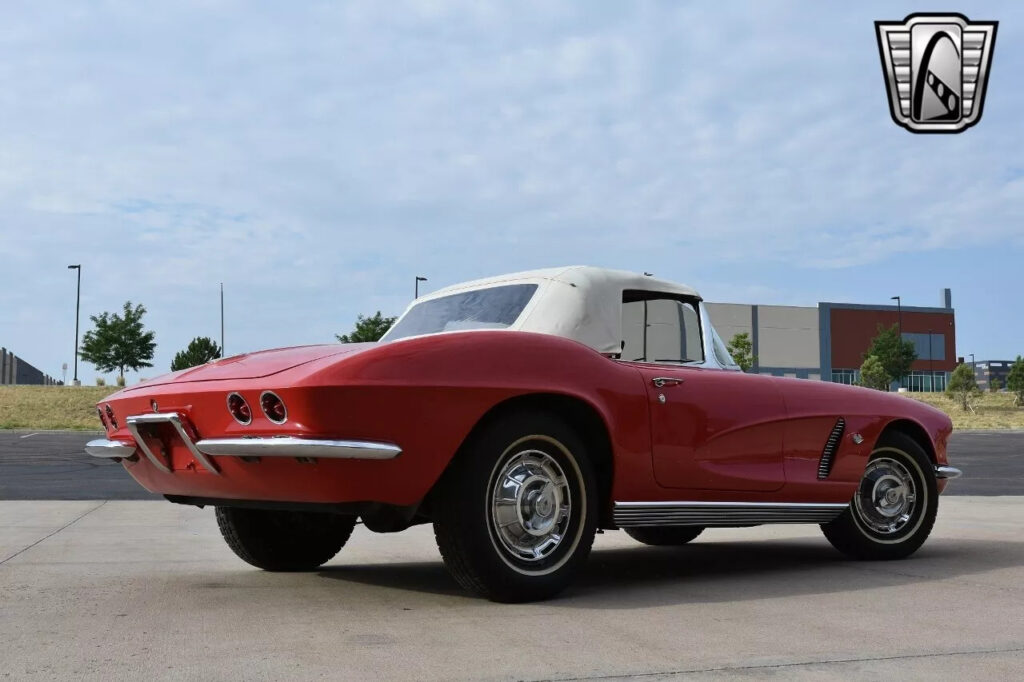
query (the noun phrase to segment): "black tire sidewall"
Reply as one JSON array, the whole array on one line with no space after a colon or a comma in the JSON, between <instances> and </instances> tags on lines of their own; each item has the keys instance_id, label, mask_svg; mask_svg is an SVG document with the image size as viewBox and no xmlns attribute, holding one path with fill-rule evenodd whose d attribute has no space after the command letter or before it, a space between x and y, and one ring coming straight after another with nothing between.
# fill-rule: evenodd
<instances>
[{"instance_id":1,"label":"black tire sidewall","mask_svg":"<svg viewBox=\"0 0 1024 682\"><path fill-rule=\"evenodd\" d=\"M458 558L473 575L475 586L487 596L500 601L522 601L546 598L564 587L588 556L595 532L597 511L596 481L582 442L573 429L555 415L539 412L518 412L496 419L467 443L446 475L448 482L443 488L445 498L438 501L445 508L434 521L441 526L437 534L458 533ZM538 449L555 459L567 477L572 497L570 521L567 536L551 556L539 562L518 562L501 544L491 523L491 492L495 477L505 462L523 449Z\"/></svg>"}]
</instances>

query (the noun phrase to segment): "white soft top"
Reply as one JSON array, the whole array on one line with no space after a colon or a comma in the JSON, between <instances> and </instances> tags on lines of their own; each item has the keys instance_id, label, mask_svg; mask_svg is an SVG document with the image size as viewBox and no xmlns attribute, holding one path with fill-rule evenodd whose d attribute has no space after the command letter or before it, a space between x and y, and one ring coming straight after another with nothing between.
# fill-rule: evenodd
<instances>
[{"instance_id":1,"label":"white soft top","mask_svg":"<svg viewBox=\"0 0 1024 682\"><path fill-rule=\"evenodd\" d=\"M509 330L525 331L557 335L578 341L602 353L615 354L620 353L623 335L621 315L623 291L649 291L674 294L700 299L699 294L692 288L665 280L630 272L586 266L569 266L520 272L466 282L446 287L421 297L410 305L406 312L418 303L466 291L515 284L538 284L537 291Z\"/></svg>"}]
</instances>

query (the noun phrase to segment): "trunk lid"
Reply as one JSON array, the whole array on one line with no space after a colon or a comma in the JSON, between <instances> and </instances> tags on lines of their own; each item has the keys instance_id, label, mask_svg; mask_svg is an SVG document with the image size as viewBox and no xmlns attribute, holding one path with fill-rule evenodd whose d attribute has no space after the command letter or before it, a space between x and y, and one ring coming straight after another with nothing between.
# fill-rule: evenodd
<instances>
[{"instance_id":1,"label":"trunk lid","mask_svg":"<svg viewBox=\"0 0 1024 682\"><path fill-rule=\"evenodd\" d=\"M331 344L295 347L262 351L225 358L199 366L161 376L137 386L144 387L173 383L253 379L268 377L305 364L330 357L354 354L376 347L377 343L356 343L354 344Z\"/></svg>"}]
</instances>

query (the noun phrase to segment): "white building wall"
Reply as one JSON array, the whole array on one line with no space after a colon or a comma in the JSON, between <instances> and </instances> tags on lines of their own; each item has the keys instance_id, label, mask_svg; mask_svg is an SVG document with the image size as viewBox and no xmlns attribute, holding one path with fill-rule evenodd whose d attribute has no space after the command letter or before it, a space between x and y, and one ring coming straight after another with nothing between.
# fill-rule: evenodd
<instances>
[{"instance_id":1,"label":"white building wall","mask_svg":"<svg viewBox=\"0 0 1024 682\"><path fill-rule=\"evenodd\" d=\"M758 364L763 367L810 369L818 369L820 364L820 333L817 307L775 306L759 305L757 309L758 327Z\"/></svg>"}]
</instances>

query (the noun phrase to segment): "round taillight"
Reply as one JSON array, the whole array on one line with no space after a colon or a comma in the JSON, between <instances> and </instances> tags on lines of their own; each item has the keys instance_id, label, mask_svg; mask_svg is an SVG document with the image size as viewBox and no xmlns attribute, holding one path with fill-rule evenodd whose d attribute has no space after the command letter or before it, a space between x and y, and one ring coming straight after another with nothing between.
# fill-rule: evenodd
<instances>
[{"instance_id":1,"label":"round taillight","mask_svg":"<svg viewBox=\"0 0 1024 682\"><path fill-rule=\"evenodd\" d=\"M261 394L260 402L262 410L269 420L277 424L283 424L287 419L287 410L281 398L271 391L266 391Z\"/></svg>"},{"instance_id":2,"label":"round taillight","mask_svg":"<svg viewBox=\"0 0 1024 682\"><path fill-rule=\"evenodd\" d=\"M252 417L252 413L248 404L240 394L236 393L230 393L227 399L227 403L228 409L232 417L239 423L243 425L247 425L251 423Z\"/></svg>"},{"instance_id":3,"label":"round taillight","mask_svg":"<svg viewBox=\"0 0 1024 682\"><path fill-rule=\"evenodd\" d=\"M118 430L118 425L113 411L110 405L108 403L105 407L105 412L110 425L114 430Z\"/></svg>"},{"instance_id":4,"label":"round taillight","mask_svg":"<svg viewBox=\"0 0 1024 682\"><path fill-rule=\"evenodd\" d=\"M102 409L97 408L97 414L99 418L105 429L110 429L107 422L106 417Z\"/></svg>"}]
</instances>

